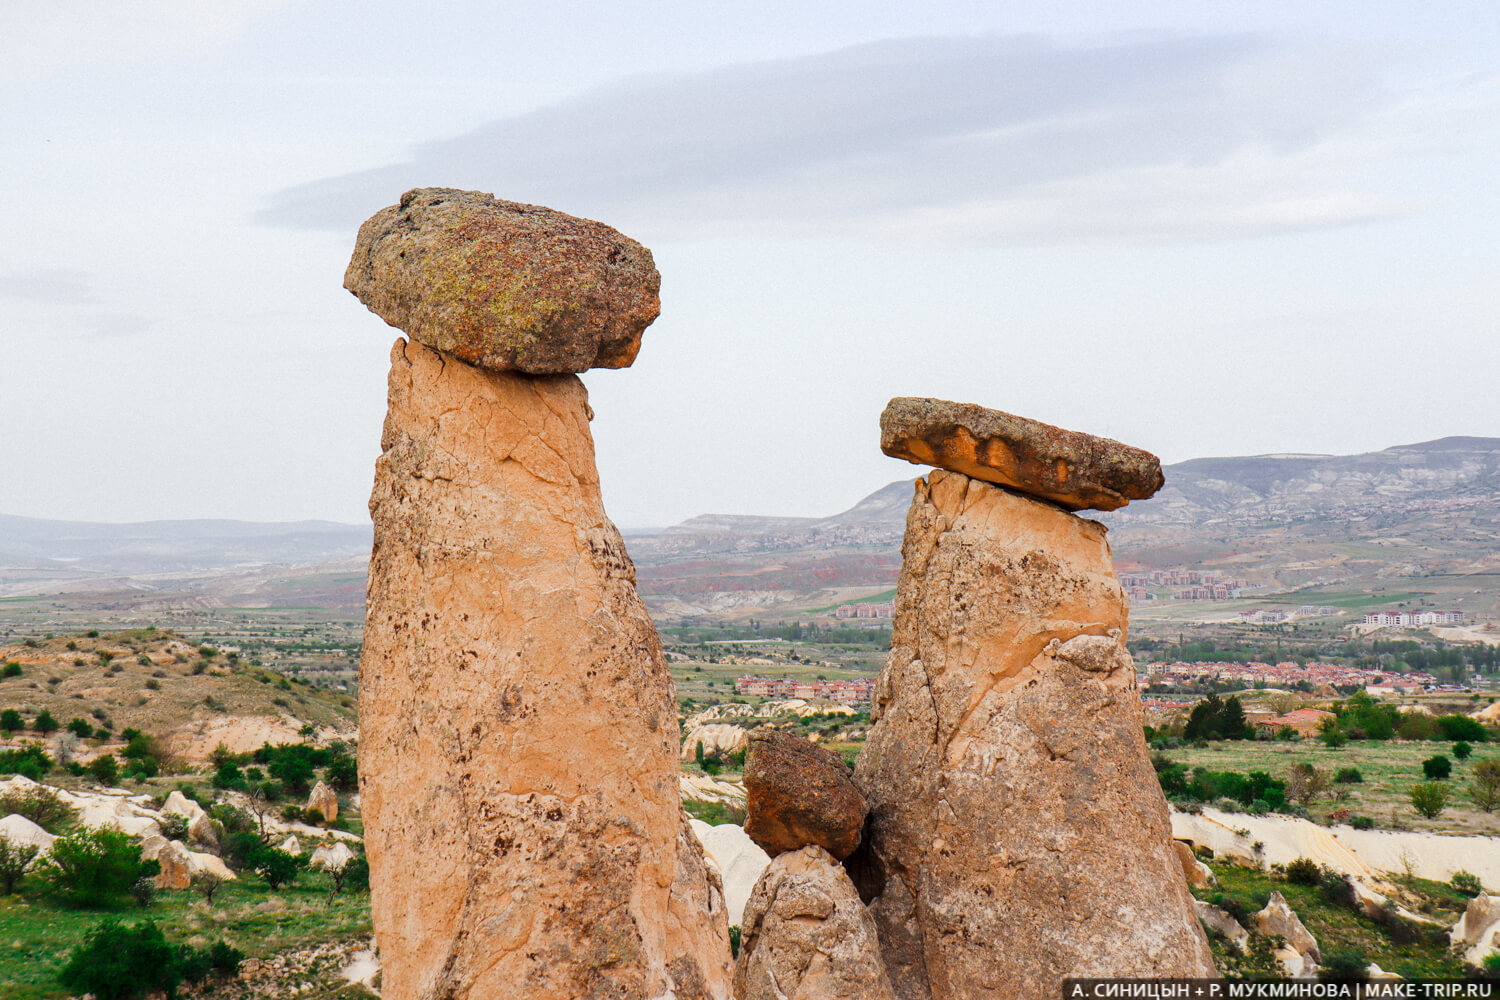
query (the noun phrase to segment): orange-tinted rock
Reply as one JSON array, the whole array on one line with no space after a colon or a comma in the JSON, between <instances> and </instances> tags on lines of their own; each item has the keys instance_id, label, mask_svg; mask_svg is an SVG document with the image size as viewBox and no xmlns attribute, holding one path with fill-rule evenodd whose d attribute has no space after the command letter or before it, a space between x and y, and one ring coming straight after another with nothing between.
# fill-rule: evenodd
<instances>
[{"instance_id":1,"label":"orange-tinted rock","mask_svg":"<svg viewBox=\"0 0 1500 1000\"><path fill-rule=\"evenodd\" d=\"M891 400L881 416L881 448L886 454L918 464L929 465L993 483L1076 510L1089 509L1112 510L1126 505L1130 500L1151 498L1165 482L1157 456L1109 439L1063 429L993 409L929 398L899 397Z\"/></svg>"},{"instance_id":2,"label":"orange-tinted rock","mask_svg":"<svg viewBox=\"0 0 1500 1000\"><path fill-rule=\"evenodd\" d=\"M877 683L871 714L877 721L858 759L855 776L871 805L866 843L845 862L876 920L892 986L902 998L1045 998L1055 1000L1064 977L1188 977L1215 973L1172 840L1167 807L1150 764L1134 668L1124 646L1127 609L1102 526L1049 505L955 473L938 471L917 482L904 540L891 652Z\"/></svg>"},{"instance_id":3,"label":"orange-tinted rock","mask_svg":"<svg viewBox=\"0 0 1500 1000\"><path fill-rule=\"evenodd\" d=\"M375 530L360 688L360 776L375 933L381 954L385 1000L485 1000L520 997L725 998L732 980L723 897L679 806L676 696L656 631L634 587L634 568L601 503L584 386L572 375L538 377L483 370L398 340L391 357L389 407L371 502Z\"/></svg>"},{"instance_id":4,"label":"orange-tinted rock","mask_svg":"<svg viewBox=\"0 0 1500 1000\"><path fill-rule=\"evenodd\" d=\"M751 732L743 779L747 794L746 834L771 857L812 845L822 848L841 861L858 846L866 813L866 802L843 759L836 753L792 734L764 728Z\"/></svg>"},{"instance_id":5,"label":"orange-tinted rock","mask_svg":"<svg viewBox=\"0 0 1500 1000\"><path fill-rule=\"evenodd\" d=\"M500 200L481 192L426 187L406 192L399 204L379 211L362 225L343 284L374 312L421 343L484 368L541 374L561 374L630 366L638 352L644 330L658 316L660 279L649 250L608 226L543 207Z\"/></svg>"}]
</instances>

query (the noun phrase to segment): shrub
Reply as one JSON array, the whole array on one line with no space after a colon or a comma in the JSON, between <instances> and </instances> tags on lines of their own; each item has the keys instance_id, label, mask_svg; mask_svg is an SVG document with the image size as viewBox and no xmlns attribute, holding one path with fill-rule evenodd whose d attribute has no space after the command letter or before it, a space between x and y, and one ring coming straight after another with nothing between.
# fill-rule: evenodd
<instances>
[{"instance_id":1,"label":"shrub","mask_svg":"<svg viewBox=\"0 0 1500 1000\"><path fill-rule=\"evenodd\" d=\"M20 663L15 661L10 661L5 664L3 670L0 670L0 679L6 679L14 677L22 676L23 671Z\"/></svg>"},{"instance_id":2,"label":"shrub","mask_svg":"<svg viewBox=\"0 0 1500 1000\"><path fill-rule=\"evenodd\" d=\"M1454 744L1452 748L1452 753L1454 758L1460 761L1468 760L1472 753L1472 747L1469 743L1460 741Z\"/></svg>"},{"instance_id":3,"label":"shrub","mask_svg":"<svg viewBox=\"0 0 1500 1000\"><path fill-rule=\"evenodd\" d=\"M1325 866L1320 869L1318 884L1320 894L1326 902L1334 905L1352 907L1356 905L1357 897L1352 883L1346 874Z\"/></svg>"},{"instance_id":4,"label":"shrub","mask_svg":"<svg viewBox=\"0 0 1500 1000\"><path fill-rule=\"evenodd\" d=\"M94 734L94 730L92 726L86 719L76 718L69 722L67 729L81 739L91 738Z\"/></svg>"},{"instance_id":5,"label":"shrub","mask_svg":"<svg viewBox=\"0 0 1500 1000\"><path fill-rule=\"evenodd\" d=\"M34 731L46 735L60 728L60 724L51 714L49 710L44 710L38 714L34 721L33 726Z\"/></svg>"},{"instance_id":6,"label":"shrub","mask_svg":"<svg viewBox=\"0 0 1500 1000\"><path fill-rule=\"evenodd\" d=\"M1374 820L1367 816L1357 815L1350 818L1350 824L1354 829L1361 830L1366 830L1373 829L1375 825Z\"/></svg>"},{"instance_id":7,"label":"shrub","mask_svg":"<svg viewBox=\"0 0 1500 1000\"><path fill-rule=\"evenodd\" d=\"M1369 961L1363 953L1355 949L1345 948L1330 950L1324 957L1322 967L1318 972L1318 981L1347 983L1364 982L1368 979L1367 969Z\"/></svg>"},{"instance_id":8,"label":"shrub","mask_svg":"<svg viewBox=\"0 0 1500 1000\"><path fill-rule=\"evenodd\" d=\"M228 978L233 978L239 975L240 965L245 956L242 952L222 941L213 944L209 951L211 963L215 971Z\"/></svg>"},{"instance_id":9,"label":"shrub","mask_svg":"<svg viewBox=\"0 0 1500 1000\"><path fill-rule=\"evenodd\" d=\"M118 763L113 754L101 754L87 765L89 773L93 778L102 784L113 785L118 781L119 775Z\"/></svg>"},{"instance_id":10,"label":"shrub","mask_svg":"<svg viewBox=\"0 0 1500 1000\"><path fill-rule=\"evenodd\" d=\"M1287 880L1297 884L1308 885L1318 885L1320 878L1320 871L1317 863L1305 857L1299 857L1286 865L1285 873Z\"/></svg>"},{"instance_id":11,"label":"shrub","mask_svg":"<svg viewBox=\"0 0 1500 1000\"><path fill-rule=\"evenodd\" d=\"M25 873L38 854L39 848L35 845L25 845L15 842L4 836L0 836L0 893L8 895L14 892L19 885Z\"/></svg>"},{"instance_id":12,"label":"shrub","mask_svg":"<svg viewBox=\"0 0 1500 1000\"><path fill-rule=\"evenodd\" d=\"M1413 808L1423 816L1430 819L1435 818L1442 812L1448 803L1449 789L1445 783L1428 781L1414 786L1409 790L1408 797Z\"/></svg>"},{"instance_id":13,"label":"shrub","mask_svg":"<svg viewBox=\"0 0 1500 1000\"><path fill-rule=\"evenodd\" d=\"M1445 755L1437 755L1422 761L1422 767L1424 775L1429 781L1444 781L1451 775L1451 762Z\"/></svg>"},{"instance_id":14,"label":"shrub","mask_svg":"<svg viewBox=\"0 0 1500 1000\"><path fill-rule=\"evenodd\" d=\"M29 743L21 748L0 751L0 775L19 774L35 781L41 780L54 764L41 745L36 743Z\"/></svg>"},{"instance_id":15,"label":"shrub","mask_svg":"<svg viewBox=\"0 0 1500 1000\"><path fill-rule=\"evenodd\" d=\"M1500 758L1489 758L1475 762L1470 787L1470 793L1477 807L1488 814L1500 805Z\"/></svg>"},{"instance_id":16,"label":"shrub","mask_svg":"<svg viewBox=\"0 0 1500 1000\"><path fill-rule=\"evenodd\" d=\"M1346 767L1339 770L1335 775L1333 781L1338 784L1346 784L1363 783L1363 778L1361 771L1356 767Z\"/></svg>"},{"instance_id":17,"label":"shrub","mask_svg":"<svg viewBox=\"0 0 1500 1000\"><path fill-rule=\"evenodd\" d=\"M280 890L283 886L294 882L298 874L306 865L305 859L276 848L264 848L252 857L252 863L257 874L261 876L272 890Z\"/></svg>"},{"instance_id":18,"label":"shrub","mask_svg":"<svg viewBox=\"0 0 1500 1000\"><path fill-rule=\"evenodd\" d=\"M6 709L0 712L0 729L8 733L19 731L25 728L24 719L16 709Z\"/></svg>"},{"instance_id":19,"label":"shrub","mask_svg":"<svg viewBox=\"0 0 1500 1000\"><path fill-rule=\"evenodd\" d=\"M358 786L358 778L357 763L354 757L346 755L339 755L327 766L326 775L330 786L337 790L344 791L355 791Z\"/></svg>"},{"instance_id":20,"label":"shrub","mask_svg":"<svg viewBox=\"0 0 1500 1000\"><path fill-rule=\"evenodd\" d=\"M169 840L184 840L188 837L189 827L188 820L183 816L175 814L164 814L159 821L162 836Z\"/></svg>"},{"instance_id":21,"label":"shrub","mask_svg":"<svg viewBox=\"0 0 1500 1000\"><path fill-rule=\"evenodd\" d=\"M142 862L140 843L123 833L112 829L80 828L56 839L40 870L40 875L58 891L77 905L94 907L111 905L127 894L138 879L159 872L160 866L156 861Z\"/></svg>"},{"instance_id":22,"label":"shrub","mask_svg":"<svg viewBox=\"0 0 1500 1000\"><path fill-rule=\"evenodd\" d=\"M201 870L190 875L190 887L202 895L207 903L212 904L213 897L226 880L210 871Z\"/></svg>"},{"instance_id":23,"label":"shrub","mask_svg":"<svg viewBox=\"0 0 1500 1000\"><path fill-rule=\"evenodd\" d=\"M129 891L131 896L141 908L148 908L156 898L157 888L154 876L142 876L132 884Z\"/></svg>"},{"instance_id":24,"label":"shrub","mask_svg":"<svg viewBox=\"0 0 1500 1000\"><path fill-rule=\"evenodd\" d=\"M1480 878L1469 872L1461 870L1454 873L1450 882L1451 887L1456 891L1466 896L1477 897L1484 891Z\"/></svg>"},{"instance_id":25,"label":"shrub","mask_svg":"<svg viewBox=\"0 0 1500 1000\"><path fill-rule=\"evenodd\" d=\"M75 948L60 975L61 985L76 993L91 993L99 1000L131 1000L159 990L172 996L181 978L178 957L154 922L127 927L109 920L97 927L82 944Z\"/></svg>"},{"instance_id":26,"label":"shrub","mask_svg":"<svg viewBox=\"0 0 1500 1000\"><path fill-rule=\"evenodd\" d=\"M31 788L14 790L0 795L0 816L11 814L21 815L52 833L57 833L61 827L71 822L76 817L76 810L61 799L55 790L45 786L36 786Z\"/></svg>"},{"instance_id":27,"label":"shrub","mask_svg":"<svg viewBox=\"0 0 1500 1000\"><path fill-rule=\"evenodd\" d=\"M1476 743L1487 741L1488 735L1483 726L1478 720L1464 715L1445 715L1434 720L1435 730L1439 737L1448 741L1465 741Z\"/></svg>"}]
</instances>

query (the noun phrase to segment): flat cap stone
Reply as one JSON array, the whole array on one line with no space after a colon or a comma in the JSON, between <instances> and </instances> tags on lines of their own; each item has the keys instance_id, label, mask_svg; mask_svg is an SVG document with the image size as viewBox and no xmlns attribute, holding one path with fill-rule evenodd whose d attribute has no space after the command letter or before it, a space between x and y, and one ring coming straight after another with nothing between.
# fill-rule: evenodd
<instances>
[{"instance_id":1,"label":"flat cap stone","mask_svg":"<svg viewBox=\"0 0 1500 1000\"><path fill-rule=\"evenodd\" d=\"M819 846L841 861L860 844L867 809L865 795L859 790L847 765L837 753L790 733L764 728L751 731L743 779L747 794L746 834L771 857L808 846Z\"/></svg>"},{"instance_id":2,"label":"flat cap stone","mask_svg":"<svg viewBox=\"0 0 1500 1000\"><path fill-rule=\"evenodd\" d=\"M645 328L660 314L660 277L649 250L609 226L542 207L500 200L487 193L422 187L404 193L399 204L379 211L362 225L343 285L379 316L420 343L483 368L541 374L561 374L629 366L636 357Z\"/></svg>"},{"instance_id":3,"label":"flat cap stone","mask_svg":"<svg viewBox=\"0 0 1500 1000\"><path fill-rule=\"evenodd\" d=\"M930 398L900 397L891 400L880 417L882 451L887 455L956 472L1055 503L1070 510L1112 510L1154 495L1165 482L1158 457L1109 439L1067 430L994 409Z\"/></svg>"}]
</instances>

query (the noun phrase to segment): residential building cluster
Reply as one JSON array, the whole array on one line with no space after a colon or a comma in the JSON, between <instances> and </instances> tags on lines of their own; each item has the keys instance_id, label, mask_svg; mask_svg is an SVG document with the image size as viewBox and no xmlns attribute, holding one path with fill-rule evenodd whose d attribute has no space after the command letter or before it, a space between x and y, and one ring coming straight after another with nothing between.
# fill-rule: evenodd
<instances>
[{"instance_id":1,"label":"residential building cluster","mask_svg":"<svg viewBox=\"0 0 1500 1000\"><path fill-rule=\"evenodd\" d=\"M1237 612L1240 623L1255 624L1271 624L1306 618L1336 616L1343 613L1341 609L1335 607L1303 605L1290 612L1280 608L1263 608Z\"/></svg>"},{"instance_id":2,"label":"residential building cluster","mask_svg":"<svg viewBox=\"0 0 1500 1000\"><path fill-rule=\"evenodd\" d=\"M860 603L843 605L837 608L835 614L838 619L892 619L894 612L894 602L884 603Z\"/></svg>"},{"instance_id":3,"label":"residential building cluster","mask_svg":"<svg viewBox=\"0 0 1500 1000\"><path fill-rule=\"evenodd\" d=\"M1419 612L1381 612L1364 614L1364 624L1382 627L1406 627L1443 624L1462 624L1465 618L1464 612L1452 611L1423 611Z\"/></svg>"},{"instance_id":4,"label":"residential building cluster","mask_svg":"<svg viewBox=\"0 0 1500 1000\"><path fill-rule=\"evenodd\" d=\"M1294 661L1285 661L1274 665L1255 661L1248 663L1216 662L1154 662L1146 665L1149 682L1170 685L1216 680L1222 682L1251 684L1262 683L1270 687L1289 688L1305 680L1315 688L1361 686L1396 692L1417 692L1439 685L1434 675L1421 672L1401 673L1317 662L1301 665Z\"/></svg>"},{"instance_id":5,"label":"residential building cluster","mask_svg":"<svg viewBox=\"0 0 1500 1000\"><path fill-rule=\"evenodd\" d=\"M736 679L735 688L738 695L750 697L821 699L848 705L867 704L871 701L875 684L874 678L859 678L851 680L829 680L777 679L754 676L742 676Z\"/></svg>"},{"instance_id":6,"label":"residential building cluster","mask_svg":"<svg viewBox=\"0 0 1500 1000\"><path fill-rule=\"evenodd\" d=\"M1182 600L1225 600L1240 596L1242 591L1256 586L1245 581L1199 570L1169 569L1138 573L1124 573L1119 575L1120 582L1132 600L1152 600L1155 596L1147 588L1176 588L1172 598Z\"/></svg>"}]
</instances>

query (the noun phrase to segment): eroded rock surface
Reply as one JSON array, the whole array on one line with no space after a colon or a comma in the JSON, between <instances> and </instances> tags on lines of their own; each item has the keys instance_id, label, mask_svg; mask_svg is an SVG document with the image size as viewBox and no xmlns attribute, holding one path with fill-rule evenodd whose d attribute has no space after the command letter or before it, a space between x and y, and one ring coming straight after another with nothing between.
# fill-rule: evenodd
<instances>
[{"instance_id":1,"label":"eroded rock surface","mask_svg":"<svg viewBox=\"0 0 1500 1000\"><path fill-rule=\"evenodd\" d=\"M732 981L722 894L678 804L676 697L658 637L634 584L634 568L601 505L585 388L575 376L536 377L483 370L400 340L392 350L388 412L371 504L375 530L360 688L362 803L385 1000L472 1000L515 997L724 998Z\"/></svg>"},{"instance_id":2,"label":"eroded rock surface","mask_svg":"<svg viewBox=\"0 0 1500 1000\"><path fill-rule=\"evenodd\" d=\"M1280 936L1285 943L1273 952L1284 973L1291 978L1302 978L1314 975L1321 960L1320 950L1316 940L1287 902L1280 892L1272 892L1266 907L1252 915L1251 922L1256 933L1269 937Z\"/></svg>"},{"instance_id":3,"label":"eroded rock surface","mask_svg":"<svg viewBox=\"0 0 1500 1000\"><path fill-rule=\"evenodd\" d=\"M816 844L841 861L858 846L866 814L866 799L840 755L793 734L765 728L751 732L744 773L747 802L746 832L770 857Z\"/></svg>"},{"instance_id":4,"label":"eroded rock surface","mask_svg":"<svg viewBox=\"0 0 1500 1000\"><path fill-rule=\"evenodd\" d=\"M324 825L331 825L337 818L339 810L339 805L336 793L324 782L319 780L315 785L310 793L306 808L308 812L315 810L321 813Z\"/></svg>"},{"instance_id":5,"label":"eroded rock surface","mask_svg":"<svg viewBox=\"0 0 1500 1000\"><path fill-rule=\"evenodd\" d=\"M486 193L424 187L405 193L399 203L373 215L361 228L343 285L380 317L422 343L484 368L543 374L578 373L595 367L622 368L634 362L645 328L658 316L660 279L649 250L608 226L543 207L500 200Z\"/></svg>"},{"instance_id":6,"label":"eroded rock surface","mask_svg":"<svg viewBox=\"0 0 1500 1000\"><path fill-rule=\"evenodd\" d=\"M878 719L856 765L856 780L869 799L868 842L845 862L876 920L892 986L901 998L1055 998L1064 976L1212 976L1215 968L1171 839L1168 811L1149 762L1134 669L1125 648L1126 608L1102 525L957 473L938 471L917 482L906 526L891 653L877 684L871 716Z\"/></svg>"},{"instance_id":7,"label":"eroded rock surface","mask_svg":"<svg viewBox=\"0 0 1500 1000\"><path fill-rule=\"evenodd\" d=\"M1091 509L1112 510L1155 494L1165 482L1158 458L1148 452L1109 439L1067 430L986 407L927 398L899 397L891 400L881 416L881 448L887 455L956 472L1052 501L1071 510Z\"/></svg>"},{"instance_id":8,"label":"eroded rock surface","mask_svg":"<svg viewBox=\"0 0 1500 1000\"><path fill-rule=\"evenodd\" d=\"M1465 961L1476 968L1490 955L1500 951L1500 896L1482 894L1470 900L1463 915L1450 931L1450 943L1463 952Z\"/></svg>"},{"instance_id":9,"label":"eroded rock surface","mask_svg":"<svg viewBox=\"0 0 1500 1000\"><path fill-rule=\"evenodd\" d=\"M777 856L761 876L745 908L740 951L735 972L735 996L740 1000L895 1000L880 957L875 926L843 868L822 848L810 846Z\"/></svg>"}]
</instances>

